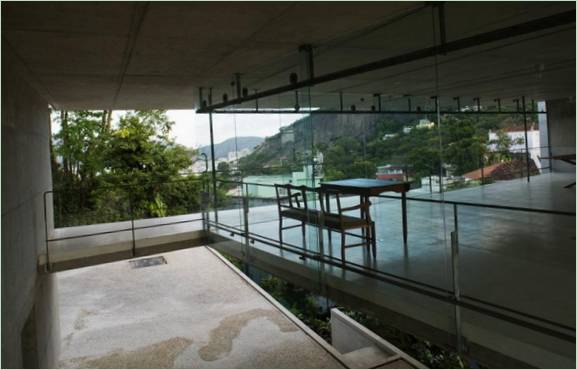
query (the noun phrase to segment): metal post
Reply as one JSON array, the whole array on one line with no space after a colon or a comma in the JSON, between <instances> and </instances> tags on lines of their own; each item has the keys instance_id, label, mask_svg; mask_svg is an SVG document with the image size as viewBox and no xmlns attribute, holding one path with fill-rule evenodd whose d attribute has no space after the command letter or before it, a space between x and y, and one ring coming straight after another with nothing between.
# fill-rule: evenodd
<instances>
[{"instance_id":1,"label":"metal post","mask_svg":"<svg viewBox=\"0 0 577 370\"><path fill-rule=\"evenodd\" d=\"M135 239L134 218L134 211L132 195L134 193L131 191L129 195L129 204L131 223L132 244L132 257L136 257L136 245Z\"/></svg>"},{"instance_id":2,"label":"metal post","mask_svg":"<svg viewBox=\"0 0 577 370\"><path fill-rule=\"evenodd\" d=\"M216 223L218 223L218 197L217 193L216 174L215 156L214 145L214 136L213 123L212 112L209 112L209 118L210 138L211 156L212 174L213 196L214 218Z\"/></svg>"},{"instance_id":3,"label":"metal post","mask_svg":"<svg viewBox=\"0 0 577 370\"><path fill-rule=\"evenodd\" d=\"M49 192L45 192L43 197L44 199L44 215L45 235L46 257L46 263L45 272L51 272L52 270L50 265L49 248L49 243L48 241L49 237L48 232L48 228L47 219L48 221L47 212L47 203L46 196ZM53 196L52 194L52 198L53 200Z\"/></svg>"},{"instance_id":4,"label":"metal post","mask_svg":"<svg viewBox=\"0 0 577 370\"><path fill-rule=\"evenodd\" d=\"M460 300L459 268L459 250L458 227L458 213L457 204L453 204L454 224L454 231L451 232L451 249L452 271L452 277L453 291L455 303L454 307L455 319L455 331L457 342L457 350L460 355L464 350L462 334L460 305L457 304Z\"/></svg>"},{"instance_id":5,"label":"metal post","mask_svg":"<svg viewBox=\"0 0 577 370\"><path fill-rule=\"evenodd\" d=\"M246 261L248 262L250 261L249 256L250 255L249 250L249 224L249 220L248 216L249 212L248 184L241 184L242 189L243 187L244 196L242 197L243 207L244 239L246 251Z\"/></svg>"},{"instance_id":6,"label":"metal post","mask_svg":"<svg viewBox=\"0 0 577 370\"><path fill-rule=\"evenodd\" d=\"M530 182L530 156L528 143L527 122L527 116L526 107L525 96L522 96L523 121L524 125L524 134L525 144L526 156L525 154L526 159L527 181L528 182Z\"/></svg>"}]
</instances>

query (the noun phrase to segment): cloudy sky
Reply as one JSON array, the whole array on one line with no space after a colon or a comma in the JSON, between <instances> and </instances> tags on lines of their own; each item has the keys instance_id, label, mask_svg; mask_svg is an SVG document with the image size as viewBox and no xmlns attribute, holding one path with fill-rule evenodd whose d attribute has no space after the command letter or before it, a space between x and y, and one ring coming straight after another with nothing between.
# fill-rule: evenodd
<instances>
[{"instance_id":1,"label":"cloudy sky","mask_svg":"<svg viewBox=\"0 0 577 370\"><path fill-rule=\"evenodd\" d=\"M264 137L273 135L278 132L280 127L288 125L297 120L305 116L304 114L239 114L235 115L229 114L213 114L213 123L215 139L215 144L235 136L257 136ZM167 112L170 119L174 121L173 132L176 142L189 147L197 147L210 144L210 135L207 114L197 114L192 110L172 110Z\"/></svg>"},{"instance_id":2,"label":"cloudy sky","mask_svg":"<svg viewBox=\"0 0 577 370\"><path fill-rule=\"evenodd\" d=\"M214 114L213 120L215 143L218 143L235 136L254 136L265 137L273 135L278 132L280 127L288 125L297 120L305 116L304 114L240 114L236 115L228 114ZM172 132L173 137L177 143L190 147L196 148L210 144L210 134L207 114L197 114L192 110L168 110L167 114L170 119L175 122ZM52 131L54 134L60 130L60 125L53 118ZM127 111L115 111L113 115L113 122L117 122L119 117Z\"/></svg>"}]
</instances>

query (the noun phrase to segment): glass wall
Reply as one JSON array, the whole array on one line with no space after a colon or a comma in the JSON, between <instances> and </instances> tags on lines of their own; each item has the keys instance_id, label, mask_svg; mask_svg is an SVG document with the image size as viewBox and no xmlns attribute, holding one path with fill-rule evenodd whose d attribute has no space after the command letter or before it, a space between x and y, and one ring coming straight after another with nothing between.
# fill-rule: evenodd
<instances>
[{"instance_id":1,"label":"glass wall","mask_svg":"<svg viewBox=\"0 0 577 370\"><path fill-rule=\"evenodd\" d=\"M575 325L567 313L574 308L573 279L567 275L574 270L574 250L570 246L574 231L569 225L575 216L558 214L554 205L559 196L550 186L549 163L542 158L549 148L542 130L544 112L538 108L537 97L524 96L520 87L501 95L500 87L519 84L522 79L540 78L536 71L492 70L490 62L495 49L520 46L499 43L465 52L442 53L347 78L284 93L234 107L235 113L213 115L216 145L232 139L228 154L219 163L219 222L237 230L230 234L249 249L263 251L318 270L319 282L335 278L364 299L369 299L442 330L445 342L463 351L462 339L477 340L484 325L500 326L504 321L518 329L524 325L514 324L513 316L540 321L554 319L567 326ZM408 17L328 46L319 46L315 59L315 67L327 74L351 59L357 64L442 44L444 38L460 39L460 34L441 35L439 7L426 7ZM380 180L391 186L367 195L341 187L340 194L327 197L327 184L355 179ZM284 220L281 202L292 195L284 188L275 190L275 185L306 186L299 197L307 199L303 214ZM361 49L377 40L389 41L398 49L365 51L354 58L355 48ZM329 217L370 225L349 230L325 218ZM544 305L552 301L569 308L542 312ZM249 114L240 111L258 107L269 114ZM570 295L570 299L558 299L559 288ZM507 328L501 334L520 339ZM512 315L499 318L486 311ZM410 32L417 25L428 32ZM460 306L479 306L465 312ZM397 42L402 33L405 42Z\"/></svg>"}]
</instances>

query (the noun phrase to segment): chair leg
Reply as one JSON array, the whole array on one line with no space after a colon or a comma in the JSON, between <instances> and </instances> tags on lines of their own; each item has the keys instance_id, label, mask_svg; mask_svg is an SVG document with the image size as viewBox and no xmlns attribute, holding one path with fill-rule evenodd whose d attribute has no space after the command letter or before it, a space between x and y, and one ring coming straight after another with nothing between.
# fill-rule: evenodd
<instances>
[{"instance_id":1,"label":"chair leg","mask_svg":"<svg viewBox=\"0 0 577 370\"><path fill-rule=\"evenodd\" d=\"M345 238L346 236L344 232L342 232L341 235L341 259L343 264L345 264Z\"/></svg>"},{"instance_id":2,"label":"chair leg","mask_svg":"<svg viewBox=\"0 0 577 370\"><path fill-rule=\"evenodd\" d=\"M283 227L282 216L279 220L279 241L281 246L283 245L283 241L282 228Z\"/></svg>"}]
</instances>

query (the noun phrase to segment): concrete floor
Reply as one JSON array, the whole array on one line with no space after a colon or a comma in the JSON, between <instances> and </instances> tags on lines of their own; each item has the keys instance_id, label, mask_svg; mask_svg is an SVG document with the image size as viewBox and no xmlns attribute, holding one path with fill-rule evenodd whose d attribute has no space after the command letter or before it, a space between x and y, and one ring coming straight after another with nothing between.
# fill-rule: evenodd
<instances>
[{"instance_id":1,"label":"concrete floor","mask_svg":"<svg viewBox=\"0 0 577 370\"><path fill-rule=\"evenodd\" d=\"M461 294L575 328L575 217L465 206L460 206L458 211L459 229L459 281ZM371 213L377 229L377 259L371 259L361 247L347 249L347 261L441 288L452 289L450 234L453 229L453 206L413 201L408 202L409 237L407 246L403 247L400 202L395 199L374 198ZM575 362L574 345L465 309L462 314L464 336L470 340L534 366L573 367ZM571 174L556 174L533 177L528 185L525 179L520 179L446 193L444 199L489 204L575 212L575 188L563 189L564 185L573 181L575 176ZM394 311L402 313L440 329L454 332L454 307L420 296L338 267L322 266L327 280L337 278L342 289ZM249 231L278 241L277 207L251 207L249 214ZM262 251L285 259L312 270L320 270L319 262L307 260L303 261L295 255L257 242L249 245L248 253ZM231 225L242 225L242 213L237 210L219 211L219 222ZM327 246L328 235L324 233L325 252L340 259L340 237L333 233L333 248ZM307 227L307 249L318 251L318 228ZM284 232L284 241L302 247L300 228Z\"/></svg>"},{"instance_id":2,"label":"concrete floor","mask_svg":"<svg viewBox=\"0 0 577 370\"><path fill-rule=\"evenodd\" d=\"M459 281L461 294L570 326L575 328L575 217L465 206L459 206ZM348 262L367 267L441 288L452 290L450 232L454 230L453 206L415 201L408 201L409 238L406 247L403 242L399 199L373 198L371 212L377 231L377 258L373 259L360 247L348 249L346 254ZM524 178L445 193L443 199L467 202L575 212L575 188L563 189L564 185L575 180L572 173L534 176L528 184ZM411 316L447 331L455 320L452 306L412 295L391 286L337 267L323 266L325 272L351 284L348 290L363 291L369 300L381 295L380 301L394 311L407 313L414 309ZM503 329L510 335L530 343L530 347L523 347L518 358L524 360L525 354L532 353L529 363L539 364L540 358L548 358L543 363L550 364L550 352L541 355L541 347L559 354L557 366L565 366L567 356L574 358L574 350L566 348L566 344L545 337L533 338L533 333L493 320L465 310L462 314L466 331L469 324L475 327L465 335L489 343L495 343L494 334ZM249 232L278 240L278 212L276 205L250 207L249 216ZM251 249L282 257L314 271L320 268L316 261L300 260L297 256L257 242L249 245ZM243 219L242 209L219 210L219 222L242 229ZM333 232L331 248L324 233L325 252L340 259L340 237ZM306 248L318 251L318 228L307 227ZM147 243L173 238L169 226L164 232L154 232L154 228L144 230L150 234ZM303 246L299 228L284 232L284 242ZM76 251L96 253L103 247L84 249L82 238L70 243ZM180 238L201 225L181 224L182 232L175 234ZM97 244L107 244L114 234L96 236ZM413 197L438 199L439 195L409 195ZM344 203L357 200L349 197ZM220 232L224 236L231 238L228 233ZM86 226L87 230L96 226Z\"/></svg>"},{"instance_id":3,"label":"concrete floor","mask_svg":"<svg viewBox=\"0 0 577 370\"><path fill-rule=\"evenodd\" d=\"M123 261L58 273L62 344L59 366L67 368L332 368L342 368L341 364L319 343L222 261L205 247L162 254L168 264L132 269L128 261Z\"/></svg>"},{"instance_id":4,"label":"concrete floor","mask_svg":"<svg viewBox=\"0 0 577 370\"><path fill-rule=\"evenodd\" d=\"M460 258L460 283L463 294L575 327L575 217L551 215L466 206L460 206L458 211ZM394 199L372 198L371 214L376 223L377 241L377 259L370 258L361 247L347 249L346 256L348 261L446 289L452 288L450 233L454 228L453 207L408 200L408 245L403 247L400 202ZM449 192L443 197L447 200L575 212L575 188L566 189L562 186L572 181L573 175L559 174L533 177L530 183L520 179ZM251 232L278 240L278 212L275 206L250 208L249 227ZM237 210L219 211L219 222L242 228L242 213ZM301 230L297 228L283 232L285 242L302 246ZM307 227L307 249L318 251L318 228ZM332 247L324 247L328 254L340 258L340 235L332 234ZM254 247L280 254L277 249L255 243ZM419 198L440 198L439 195L420 195ZM324 238L326 245L329 236L325 233ZM355 238L351 237L347 243L353 243Z\"/></svg>"}]
</instances>

